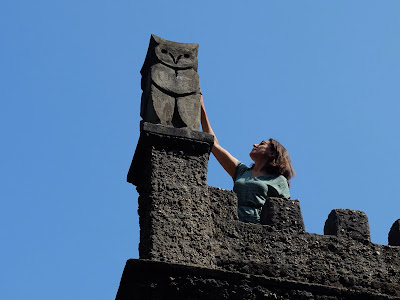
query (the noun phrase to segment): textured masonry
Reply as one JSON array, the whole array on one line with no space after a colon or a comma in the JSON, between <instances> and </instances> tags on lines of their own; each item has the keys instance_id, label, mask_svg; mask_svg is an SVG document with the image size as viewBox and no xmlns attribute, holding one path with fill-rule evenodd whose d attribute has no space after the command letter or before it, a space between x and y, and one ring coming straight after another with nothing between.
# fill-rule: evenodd
<instances>
[{"instance_id":1,"label":"textured masonry","mask_svg":"<svg viewBox=\"0 0 400 300\"><path fill-rule=\"evenodd\" d=\"M198 132L177 128L172 128L154 124L143 123L140 138L128 177L129 181L137 185L139 195L140 244L139 249L140 258L144 259L189 265L294 281L373 293L380 293L393 296L400 296L400 247L378 245L370 242L366 216L362 212L350 210L334 210L326 222L333 228L327 235L319 235L305 232L299 201L279 198L271 198L266 202L263 215L264 225L241 223L237 218L237 198L234 192L207 186L206 179L208 154L212 144L212 136Z\"/></svg>"},{"instance_id":2,"label":"textured masonry","mask_svg":"<svg viewBox=\"0 0 400 300\"><path fill-rule=\"evenodd\" d=\"M346 237L354 239L359 241L363 241L370 242L370 230L369 226L368 219L365 213L361 211L352 210L348 209L333 209L329 215L324 227L324 235L334 235L340 237Z\"/></svg>"}]
</instances>

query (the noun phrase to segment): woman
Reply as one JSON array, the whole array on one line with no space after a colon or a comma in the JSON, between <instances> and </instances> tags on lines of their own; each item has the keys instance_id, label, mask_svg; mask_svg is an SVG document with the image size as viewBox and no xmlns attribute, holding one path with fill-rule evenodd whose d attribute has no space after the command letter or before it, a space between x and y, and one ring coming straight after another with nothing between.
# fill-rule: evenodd
<instances>
[{"instance_id":1,"label":"woman","mask_svg":"<svg viewBox=\"0 0 400 300\"><path fill-rule=\"evenodd\" d=\"M238 212L239 220L252 223L260 223L261 210L265 202L267 197L279 197L290 198L289 187L289 181L295 174L288 152L280 143L275 140L271 139L253 145L250 156L254 163L251 168L249 168L233 156L225 149L221 147L210 125L205 109L202 94L201 97L201 123L203 132L209 133L214 136L214 145L212 149L213 154L221 165L234 180L234 185L233 190L237 193L238 199Z\"/></svg>"}]
</instances>

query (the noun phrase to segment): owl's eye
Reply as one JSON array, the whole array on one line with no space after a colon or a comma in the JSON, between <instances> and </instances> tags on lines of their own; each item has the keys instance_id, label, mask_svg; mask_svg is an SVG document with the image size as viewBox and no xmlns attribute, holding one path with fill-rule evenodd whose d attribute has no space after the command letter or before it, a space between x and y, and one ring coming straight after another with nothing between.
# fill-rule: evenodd
<instances>
[{"instance_id":1,"label":"owl's eye","mask_svg":"<svg viewBox=\"0 0 400 300\"><path fill-rule=\"evenodd\" d=\"M186 58L189 58L191 56L188 54L184 54L185 59Z\"/></svg>"},{"instance_id":2,"label":"owl's eye","mask_svg":"<svg viewBox=\"0 0 400 300\"><path fill-rule=\"evenodd\" d=\"M161 52L165 54L168 52L166 49L162 49Z\"/></svg>"}]
</instances>

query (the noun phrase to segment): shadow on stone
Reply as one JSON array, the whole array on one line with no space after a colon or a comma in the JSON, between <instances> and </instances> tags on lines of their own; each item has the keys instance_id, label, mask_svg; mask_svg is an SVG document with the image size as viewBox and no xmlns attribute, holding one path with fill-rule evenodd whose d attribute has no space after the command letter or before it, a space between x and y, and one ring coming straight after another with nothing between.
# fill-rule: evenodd
<instances>
[{"instance_id":1,"label":"shadow on stone","mask_svg":"<svg viewBox=\"0 0 400 300\"><path fill-rule=\"evenodd\" d=\"M394 246L400 246L400 219L398 219L398 220L394 222L390 230L388 237L388 241L389 245Z\"/></svg>"}]
</instances>

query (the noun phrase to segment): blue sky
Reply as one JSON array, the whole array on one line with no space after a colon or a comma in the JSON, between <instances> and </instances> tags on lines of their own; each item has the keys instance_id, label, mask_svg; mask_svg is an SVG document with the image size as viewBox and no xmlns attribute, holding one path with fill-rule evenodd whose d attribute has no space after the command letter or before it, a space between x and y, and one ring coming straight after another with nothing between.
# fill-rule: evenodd
<instances>
[{"instance_id":1,"label":"blue sky","mask_svg":"<svg viewBox=\"0 0 400 300\"><path fill-rule=\"evenodd\" d=\"M207 110L215 132L221 144L243 162L250 163L249 153L253 143L272 137L278 140L289 150L297 175L292 182L291 197L300 200L307 231L322 234L324 222L332 208L349 208L363 211L368 215L373 243L387 244L387 235L392 224L400 215L398 195L400 139L398 115L400 111L400 1L195 1L47 1L7 0L0 3L0 59L2 163L1 172L1 268L0 287L2 299L113 299L117 291L125 260L138 257L139 232L136 189L126 182L126 176L139 135L140 74L151 33L172 41L199 43L199 73ZM215 160L210 158L208 177L209 185L232 189L232 181Z\"/></svg>"}]
</instances>

